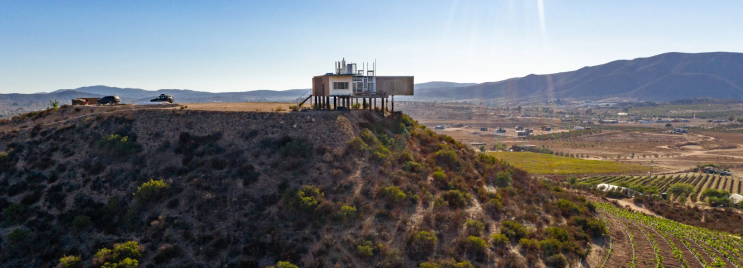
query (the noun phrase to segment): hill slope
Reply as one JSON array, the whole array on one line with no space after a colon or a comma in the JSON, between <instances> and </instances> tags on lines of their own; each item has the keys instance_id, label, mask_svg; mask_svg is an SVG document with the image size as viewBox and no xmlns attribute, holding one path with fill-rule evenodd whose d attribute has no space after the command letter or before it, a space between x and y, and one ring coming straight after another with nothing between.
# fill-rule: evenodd
<instances>
[{"instance_id":1,"label":"hill slope","mask_svg":"<svg viewBox=\"0 0 743 268\"><path fill-rule=\"evenodd\" d=\"M400 113L385 117L368 111L271 113L245 112L205 112L181 110L136 110L79 116L73 107L52 112L75 120L45 122L45 117L25 117L37 126L15 129L21 122L6 122L0 137L0 205L3 217L0 223L0 267L56 265L61 257L69 254L94 267L131 256L143 267L159 266L188 267L210 266L263 267L285 260L303 267L412 267L427 261L441 265L468 262L477 267L532 267L544 264L560 267L587 257L594 237L602 237L603 225L595 217L595 206L581 197L527 177L524 172L487 155L480 155L448 137L435 134ZM138 242L118 245L111 253L97 250L128 241Z\"/></svg>"},{"instance_id":2,"label":"hill slope","mask_svg":"<svg viewBox=\"0 0 743 268\"><path fill-rule=\"evenodd\" d=\"M533 75L496 82L483 83L471 86L424 89L416 91L416 98L423 99L441 98L446 99L505 99L538 101L560 98L591 99L595 100L615 98L644 101L662 101L703 97L743 99L743 53L715 52L717 53L667 53L647 58L639 58L631 60L620 60L596 66L586 67L574 71L545 75Z\"/></svg>"}]
</instances>

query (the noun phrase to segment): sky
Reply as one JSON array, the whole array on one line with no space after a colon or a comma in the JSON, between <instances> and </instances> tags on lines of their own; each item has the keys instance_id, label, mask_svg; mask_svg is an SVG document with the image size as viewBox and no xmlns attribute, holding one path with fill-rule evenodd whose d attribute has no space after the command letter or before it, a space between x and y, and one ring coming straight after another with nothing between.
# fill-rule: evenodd
<instances>
[{"instance_id":1,"label":"sky","mask_svg":"<svg viewBox=\"0 0 743 268\"><path fill-rule=\"evenodd\" d=\"M0 93L31 93L98 85L148 89L187 89L215 92L245 91L262 89L281 90L311 87L311 77L333 71L335 61L377 62L377 75L414 75L416 83L442 81L479 83L537 74L564 72L617 60L651 56L667 52L742 52L743 48L743 1L697 1L633 0L611 1L539 0L441 1L437 0L313 1L83 1L0 1Z\"/></svg>"}]
</instances>

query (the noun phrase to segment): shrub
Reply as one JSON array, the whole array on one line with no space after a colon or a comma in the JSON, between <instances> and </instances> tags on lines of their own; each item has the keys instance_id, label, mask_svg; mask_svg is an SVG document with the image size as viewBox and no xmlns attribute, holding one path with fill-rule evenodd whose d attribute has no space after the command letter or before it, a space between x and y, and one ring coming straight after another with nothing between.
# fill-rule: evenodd
<instances>
[{"instance_id":1,"label":"shrub","mask_svg":"<svg viewBox=\"0 0 743 268\"><path fill-rule=\"evenodd\" d=\"M485 249L488 247L487 242L483 239L479 237L475 236L469 236L465 241L465 247L478 253L484 253Z\"/></svg>"},{"instance_id":2,"label":"shrub","mask_svg":"<svg viewBox=\"0 0 743 268\"><path fill-rule=\"evenodd\" d=\"M169 185L162 180L156 180L152 179L149 181L144 183L139 187L138 187L137 191L134 195L138 203L143 204L154 200L162 196L169 187Z\"/></svg>"},{"instance_id":3,"label":"shrub","mask_svg":"<svg viewBox=\"0 0 743 268\"><path fill-rule=\"evenodd\" d=\"M454 169L458 169L461 165L461 163L456 151L452 150L441 150L436 153L437 160L441 166L447 167L454 170Z\"/></svg>"},{"instance_id":4,"label":"shrub","mask_svg":"<svg viewBox=\"0 0 743 268\"><path fill-rule=\"evenodd\" d=\"M598 237L602 236L608 232L605 224L601 220L593 219L584 219L586 218L575 216L577 217L573 217L573 220L577 226L579 226L587 233L594 237Z\"/></svg>"},{"instance_id":5,"label":"shrub","mask_svg":"<svg viewBox=\"0 0 743 268\"><path fill-rule=\"evenodd\" d=\"M93 266L99 265L103 268L123 268L121 267L132 268L137 267L139 263L137 259L141 256L141 246L135 241L129 241L124 243L115 245L113 250L106 248L101 249L97 252L93 261Z\"/></svg>"},{"instance_id":6,"label":"shrub","mask_svg":"<svg viewBox=\"0 0 743 268\"><path fill-rule=\"evenodd\" d=\"M59 259L60 265L61 266L67 268L82 268L83 266L82 261L79 256L63 256L63 257Z\"/></svg>"},{"instance_id":7,"label":"shrub","mask_svg":"<svg viewBox=\"0 0 743 268\"><path fill-rule=\"evenodd\" d=\"M338 214L339 217L343 220L348 219L353 217L357 211L356 207L355 206L343 205L341 208L341 209Z\"/></svg>"},{"instance_id":8,"label":"shrub","mask_svg":"<svg viewBox=\"0 0 743 268\"><path fill-rule=\"evenodd\" d=\"M447 174L440 170L432 173L432 176L435 183L442 186L448 185L447 178Z\"/></svg>"},{"instance_id":9,"label":"shrub","mask_svg":"<svg viewBox=\"0 0 743 268\"><path fill-rule=\"evenodd\" d=\"M285 157L289 156L302 157L308 157L312 154L313 145L310 141L305 138L301 137L293 138L292 137L291 141L283 145L279 150L280 155Z\"/></svg>"},{"instance_id":10,"label":"shrub","mask_svg":"<svg viewBox=\"0 0 743 268\"><path fill-rule=\"evenodd\" d=\"M545 265L549 267L562 268L567 266L568 264L567 260L564 255L560 254L555 254L545 259Z\"/></svg>"},{"instance_id":11,"label":"shrub","mask_svg":"<svg viewBox=\"0 0 743 268\"><path fill-rule=\"evenodd\" d=\"M423 257L432 253L433 253L437 243L437 238L434 232L420 231L412 232L408 240L408 243L410 251L415 257Z\"/></svg>"},{"instance_id":12,"label":"shrub","mask_svg":"<svg viewBox=\"0 0 743 268\"><path fill-rule=\"evenodd\" d=\"M407 161L403 166L403 168L405 171L417 173L423 171L423 167L420 163L413 161Z\"/></svg>"},{"instance_id":13,"label":"shrub","mask_svg":"<svg viewBox=\"0 0 743 268\"><path fill-rule=\"evenodd\" d=\"M356 253L360 256L363 257L369 257L373 256L373 248L372 241L366 241L361 245L359 245L358 244Z\"/></svg>"},{"instance_id":14,"label":"shrub","mask_svg":"<svg viewBox=\"0 0 743 268\"><path fill-rule=\"evenodd\" d=\"M498 186L499 187L508 187L511 185L512 181L512 177L510 172L502 171L503 172L499 172L496 177L496 183Z\"/></svg>"},{"instance_id":15,"label":"shrub","mask_svg":"<svg viewBox=\"0 0 743 268\"><path fill-rule=\"evenodd\" d=\"M388 149L382 146L378 146L372 153L372 159L378 162L381 162L387 159L387 158L391 153Z\"/></svg>"},{"instance_id":16,"label":"shrub","mask_svg":"<svg viewBox=\"0 0 743 268\"><path fill-rule=\"evenodd\" d=\"M538 250L540 247L540 243L537 241L533 239L531 239L523 238L519 240L519 244L526 252Z\"/></svg>"},{"instance_id":17,"label":"shrub","mask_svg":"<svg viewBox=\"0 0 743 268\"><path fill-rule=\"evenodd\" d=\"M137 150L137 145L132 141L130 141L128 136L121 136L117 134L110 134L112 135L105 136L99 141L98 145L102 150L107 151L111 153L115 156L120 157L126 156L135 153Z\"/></svg>"},{"instance_id":18,"label":"shrub","mask_svg":"<svg viewBox=\"0 0 743 268\"><path fill-rule=\"evenodd\" d=\"M505 235L503 234L492 234L490 237L491 243L495 246L504 246L510 243L510 242L509 238Z\"/></svg>"},{"instance_id":19,"label":"shrub","mask_svg":"<svg viewBox=\"0 0 743 268\"><path fill-rule=\"evenodd\" d=\"M461 191L457 190L450 190L443 193L442 197L444 201L448 202L449 206L453 208L459 208L464 207L467 203L467 201L470 197L470 195Z\"/></svg>"},{"instance_id":20,"label":"shrub","mask_svg":"<svg viewBox=\"0 0 743 268\"><path fill-rule=\"evenodd\" d=\"M548 227L546 230L547 233L547 237L556 239L560 241L561 242L565 242L569 240L569 235L567 231L559 227Z\"/></svg>"},{"instance_id":21,"label":"shrub","mask_svg":"<svg viewBox=\"0 0 743 268\"><path fill-rule=\"evenodd\" d=\"M368 149L368 145L360 138L357 137L352 139L347 142L347 147L349 151L356 152L363 152L367 150Z\"/></svg>"},{"instance_id":22,"label":"shrub","mask_svg":"<svg viewBox=\"0 0 743 268\"><path fill-rule=\"evenodd\" d=\"M420 268L474 268L474 267L469 261L457 262L451 259L449 260L440 260L433 262L424 262L420 264Z\"/></svg>"},{"instance_id":23,"label":"shrub","mask_svg":"<svg viewBox=\"0 0 743 268\"><path fill-rule=\"evenodd\" d=\"M73 223L73 227L77 230L83 230L88 228L91 224L91 218L87 216L83 215L79 215L74 218Z\"/></svg>"},{"instance_id":24,"label":"shrub","mask_svg":"<svg viewBox=\"0 0 743 268\"><path fill-rule=\"evenodd\" d=\"M503 221L500 233L506 236L513 241L515 241L519 239L527 236L527 232L526 227L516 222L512 221Z\"/></svg>"},{"instance_id":25,"label":"shrub","mask_svg":"<svg viewBox=\"0 0 743 268\"><path fill-rule=\"evenodd\" d=\"M503 206L501 201L498 199L491 199L485 204L484 209L491 215L495 215L503 210Z\"/></svg>"},{"instance_id":26,"label":"shrub","mask_svg":"<svg viewBox=\"0 0 743 268\"><path fill-rule=\"evenodd\" d=\"M318 206L320 202L320 198L324 198L324 193L314 186L307 185L298 190L287 190L286 195L287 200L288 198L288 206L293 208L297 208L302 210L306 212L312 212Z\"/></svg>"},{"instance_id":27,"label":"shrub","mask_svg":"<svg viewBox=\"0 0 743 268\"><path fill-rule=\"evenodd\" d=\"M276 266L271 266L268 268L297 268L299 267L289 262L281 261L279 261Z\"/></svg>"},{"instance_id":28,"label":"shrub","mask_svg":"<svg viewBox=\"0 0 743 268\"><path fill-rule=\"evenodd\" d=\"M559 253L559 251L562 246L562 242L556 239L552 238L548 238L541 241L540 241L539 245L541 249L546 253L544 254L551 255L557 253Z\"/></svg>"},{"instance_id":29,"label":"shrub","mask_svg":"<svg viewBox=\"0 0 743 268\"><path fill-rule=\"evenodd\" d=\"M381 192L386 199L390 202L396 203L398 204L404 201L407 197L407 196L399 187L395 186L391 186L383 188Z\"/></svg>"},{"instance_id":30,"label":"shrub","mask_svg":"<svg viewBox=\"0 0 743 268\"><path fill-rule=\"evenodd\" d=\"M297 105L290 105L289 108L291 111L299 111L300 109L301 108Z\"/></svg>"},{"instance_id":31,"label":"shrub","mask_svg":"<svg viewBox=\"0 0 743 268\"><path fill-rule=\"evenodd\" d=\"M483 222L478 220L473 220L467 219L466 222L466 227L469 234L474 234L478 235L483 231L485 227Z\"/></svg>"}]
</instances>

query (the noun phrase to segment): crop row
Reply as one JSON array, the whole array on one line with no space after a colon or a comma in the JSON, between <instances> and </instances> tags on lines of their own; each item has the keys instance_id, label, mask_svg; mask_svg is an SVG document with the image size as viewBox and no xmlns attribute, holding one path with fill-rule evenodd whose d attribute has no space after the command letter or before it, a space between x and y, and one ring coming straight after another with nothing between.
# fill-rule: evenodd
<instances>
[{"instance_id":1,"label":"crop row","mask_svg":"<svg viewBox=\"0 0 743 268\"><path fill-rule=\"evenodd\" d=\"M686 183L694 186L694 193L691 195L697 197L706 189L726 190L731 193L741 193L741 179L728 176L724 176L709 174L686 173L680 174L659 175L647 176L598 176L581 179L579 183L594 185L602 183L610 184L628 187L631 186L652 187L657 189L661 192L665 192L670 186L676 183Z\"/></svg>"},{"instance_id":2,"label":"crop row","mask_svg":"<svg viewBox=\"0 0 743 268\"><path fill-rule=\"evenodd\" d=\"M706 267L723 267L729 265L735 267L739 267L743 266L743 243L739 237L728 233L717 231L686 225L660 217L651 216L626 210L606 203L596 204L599 209L615 217L628 220L638 225L645 226L660 234L663 239L671 246L674 256L679 259L684 267L688 267L687 262L683 259L681 251L673 244L669 241L668 237L674 237L683 243L687 250L689 250L702 265ZM652 244L658 257L659 253L652 235L645 234ZM701 254L706 254L712 261L707 263ZM656 257L659 262L663 260Z\"/></svg>"}]
</instances>

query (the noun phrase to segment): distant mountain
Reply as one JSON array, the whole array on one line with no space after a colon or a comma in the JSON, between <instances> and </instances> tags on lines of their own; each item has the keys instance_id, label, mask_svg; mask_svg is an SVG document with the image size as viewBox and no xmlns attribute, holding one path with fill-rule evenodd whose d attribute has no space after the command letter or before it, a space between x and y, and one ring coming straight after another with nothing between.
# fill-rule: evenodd
<instances>
[{"instance_id":1,"label":"distant mountain","mask_svg":"<svg viewBox=\"0 0 743 268\"><path fill-rule=\"evenodd\" d=\"M167 94L173 96L177 102L186 103L211 102L231 102L254 101L293 101L304 93L309 89L296 89L280 91L266 90L260 90L240 92L221 92L217 93L180 89L163 89L152 91L136 88L123 88L104 86L100 85L77 88L71 91L78 92L81 92L103 96L108 95L116 95L122 98L122 101L127 103L138 102L146 102L155 97L161 94ZM66 89L54 91L59 92L70 91Z\"/></svg>"},{"instance_id":2,"label":"distant mountain","mask_svg":"<svg viewBox=\"0 0 743 268\"><path fill-rule=\"evenodd\" d=\"M44 93L22 94L18 93L4 94L0 94L0 102L15 103L27 103L23 105L27 105L29 103L34 103L38 102L42 103L46 103L51 100L57 100L63 103L69 103L72 98L89 97L101 97L102 95L88 93L86 92L80 92L72 90L64 90L62 91L57 91L49 93Z\"/></svg>"},{"instance_id":3,"label":"distant mountain","mask_svg":"<svg viewBox=\"0 0 743 268\"><path fill-rule=\"evenodd\" d=\"M543 75L529 75L524 77L461 87L453 87L422 88L415 92L415 99L470 100L492 100L497 99L531 101L539 101L560 98L571 98L585 100L619 99L643 101L662 101L695 98L743 99L743 53L714 52L716 53L667 53L647 58L639 58L631 60L619 60L596 66L582 68L575 71Z\"/></svg>"},{"instance_id":4,"label":"distant mountain","mask_svg":"<svg viewBox=\"0 0 743 268\"><path fill-rule=\"evenodd\" d=\"M423 89L440 88L451 88L469 86L476 85L476 83L459 83L451 82L437 81L434 81L430 82L415 84L414 87L415 90Z\"/></svg>"}]
</instances>

